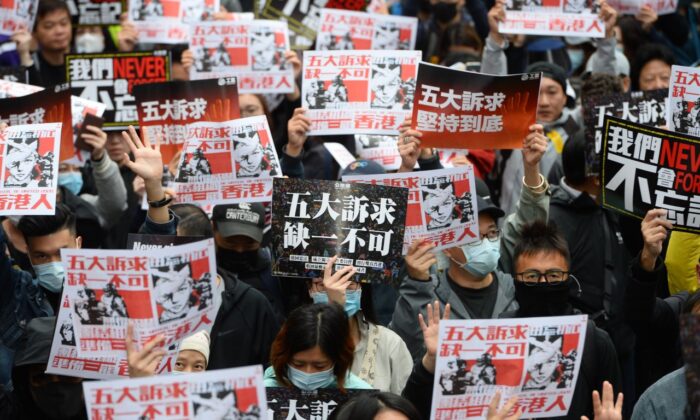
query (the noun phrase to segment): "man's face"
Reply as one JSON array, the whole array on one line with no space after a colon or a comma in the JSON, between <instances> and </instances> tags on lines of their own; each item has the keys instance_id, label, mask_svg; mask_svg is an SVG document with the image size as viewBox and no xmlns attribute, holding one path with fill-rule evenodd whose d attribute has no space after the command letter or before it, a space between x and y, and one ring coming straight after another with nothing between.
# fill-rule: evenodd
<instances>
[{"instance_id":1,"label":"man's face","mask_svg":"<svg viewBox=\"0 0 700 420\"><path fill-rule=\"evenodd\" d=\"M671 67L666 63L660 60L651 60L642 67L639 77L639 85L641 90L666 89L669 87L671 74Z\"/></svg>"},{"instance_id":2,"label":"man's face","mask_svg":"<svg viewBox=\"0 0 700 420\"><path fill-rule=\"evenodd\" d=\"M398 93L401 85L401 80L398 74L398 68L394 70L390 70L386 73L378 73L373 79L373 91L378 102L387 104L395 102Z\"/></svg>"},{"instance_id":3,"label":"man's face","mask_svg":"<svg viewBox=\"0 0 700 420\"><path fill-rule=\"evenodd\" d=\"M487 238L490 233L498 229L498 226L495 219L489 214L484 212L479 214L479 232L481 240L488 240ZM460 246L454 247L444 250L445 255L453 262L461 266L467 263L466 257Z\"/></svg>"},{"instance_id":4,"label":"man's face","mask_svg":"<svg viewBox=\"0 0 700 420\"><path fill-rule=\"evenodd\" d=\"M38 265L53 262L61 262L60 251L63 248L72 249L81 247L81 238L76 236L67 229L63 229L51 234L42 236L26 238L28 253L32 265Z\"/></svg>"},{"instance_id":5,"label":"man's face","mask_svg":"<svg viewBox=\"0 0 700 420\"><path fill-rule=\"evenodd\" d=\"M445 195L431 195L427 201L428 215L439 224L446 223L452 216L455 204L455 198L453 194L450 193Z\"/></svg>"},{"instance_id":6,"label":"man's face","mask_svg":"<svg viewBox=\"0 0 700 420\"><path fill-rule=\"evenodd\" d=\"M541 349L535 349L530 357L535 359L530 362L530 366L528 367L528 371L532 379L535 383L544 385L548 383L552 377L559 363L559 353L557 352L547 357Z\"/></svg>"},{"instance_id":7,"label":"man's face","mask_svg":"<svg viewBox=\"0 0 700 420\"><path fill-rule=\"evenodd\" d=\"M244 133L248 138L258 141L258 144L242 143L238 143L235 152L235 159L239 164L243 173L256 173L260 172L261 165L264 155L262 147L259 142L259 138L257 132L249 132Z\"/></svg>"},{"instance_id":8,"label":"man's face","mask_svg":"<svg viewBox=\"0 0 700 420\"><path fill-rule=\"evenodd\" d=\"M546 123L554 121L561 116L563 110L567 102L567 98L561 85L553 79L544 76L541 81L539 99L537 111L537 121L541 123Z\"/></svg>"},{"instance_id":9,"label":"man's face","mask_svg":"<svg viewBox=\"0 0 700 420\"><path fill-rule=\"evenodd\" d=\"M70 16L66 10L57 10L47 14L43 17L38 19L34 33L34 36L40 47L48 51L56 52L63 51L68 52L72 39L72 28Z\"/></svg>"},{"instance_id":10,"label":"man's face","mask_svg":"<svg viewBox=\"0 0 700 420\"><path fill-rule=\"evenodd\" d=\"M18 181L26 181L32 174L35 165L36 165L38 156L35 151L31 150L21 151L18 150L8 154L9 171L13 178Z\"/></svg>"},{"instance_id":11,"label":"man's face","mask_svg":"<svg viewBox=\"0 0 700 420\"><path fill-rule=\"evenodd\" d=\"M156 294L158 297L158 302L163 308L167 312L178 314L187 309L192 290L192 282L189 276L189 269L186 272L168 280L161 279L156 286Z\"/></svg>"},{"instance_id":12,"label":"man's face","mask_svg":"<svg viewBox=\"0 0 700 420\"><path fill-rule=\"evenodd\" d=\"M214 233L215 242L218 247L227 250L234 251L240 253L252 251L257 251L260 247L261 243L245 235L235 235L226 237L221 235L216 229Z\"/></svg>"},{"instance_id":13,"label":"man's face","mask_svg":"<svg viewBox=\"0 0 700 420\"><path fill-rule=\"evenodd\" d=\"M559 253L551 252L539 252L531 255L525 254L520 255L517 260L515 265L516 273L522 273L531 270L535 270L544 273L550 270L560 270L565 272L568 271L569 267L564 256ZM534 282L540 282L545 280L541 278L536 279L523 276L517 276L519 281Z\"/></svg>"}]
</instances>

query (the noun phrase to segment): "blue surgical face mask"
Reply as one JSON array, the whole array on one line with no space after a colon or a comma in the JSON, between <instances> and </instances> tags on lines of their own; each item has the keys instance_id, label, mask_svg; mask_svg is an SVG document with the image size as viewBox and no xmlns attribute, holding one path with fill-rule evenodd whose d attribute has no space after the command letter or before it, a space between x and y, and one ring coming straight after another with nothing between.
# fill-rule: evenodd
<instances>
[{"instance_id":1,"label":"blue surgical face mask","mask_svg":"<svg viewBox=\"0 0 700 420\"><path fill-rule=\"evenodd\" d=\"M335 377L332 366L329 370L313 373L307 373L294 368L288 365L288 369L287 374L290 381L294 386L302 390L311 391L321 388L329 387L333 382Z\"/></svg>"},{"instance_id":2,"label":"blue surgical face mask","mask_svg":"<svg viewBox=\"0 0 700 420\"><path fill-rule=\"evenodd\" d=\"M37 276L38 283L43 287L51 292L56 293L60 292L62 288L65 275L65 271L63 265L59 262L52 262L32 266Z\"/></svg>"},{"instance_id":3,"label":"blue surgical face mask","mask_svg":"<svg viewBox=\"0 0 700 420\"><path fill-rule=\"evenodd\" d=\"M466 263L460 266L465 270L476 277L483 278L496 269L500 256L500 240L493 242L484 237L480 244L474 246L470 245L464 245L460 247L466 258Z\"/></svg>"},{"instance_id":4,"label":"blue surgical face mask","mask_svg":"<svg viewBox=\"0 0 700 420\"><path fill-rule=\"evenodd\" d=\"M346 290L345 297L345 307L344 307L346 314L350 317L354 316L361 308L361 298L362 290L359 288L355 290Z\"/></svg>"},{"instance_id":5,"label":"blue surgical face mask","mask_svg":"<svg viewBox=\"0 0 700 420\"><path fill-rule=\"evenodd\" d=\"M60 173L58 177L58 185L63 186L75 195L78 195L83 186L82 173L75 171L68 172Z\"/></svg>"},{"instance_id":6,"label":"blue surgical face mask","mask_svg":"<svg viewBox=\"0 0 700 420\"><path fill-rule=\"evenodd\" d=\"M328 296L326 292L311 292L311 297L314 303L319 304L327 304L329 301Z\"/></svg>"},{"instance_id":7,"label":"blue surgical face mask","mask_svg":"<svg viewBox=\"0 0 700 420\"><path fill-rule=\"evenodd\" d=\"M584 51L581 49L568 49L567 52L569 56L571 63L571 68L573 72L582 66L584 59Z\"/></svg>"}]
</instances>

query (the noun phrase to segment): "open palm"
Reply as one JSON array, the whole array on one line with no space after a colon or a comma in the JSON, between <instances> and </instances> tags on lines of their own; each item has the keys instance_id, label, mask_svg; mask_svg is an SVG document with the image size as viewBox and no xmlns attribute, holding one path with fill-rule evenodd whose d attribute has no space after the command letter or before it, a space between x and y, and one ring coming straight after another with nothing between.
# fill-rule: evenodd
<instances>
[{"instance_id":1,"label":"open palm","mask_svg":"<svg viewBox=\"0 0 700 420\"><path fill-rule=\"evenodd\" d=\"M163 168L162 157L160 151L160 143L159 138L153 147L144 132L143 142L131 125L128 132L121 132L134 157L133 162L127 154L125 161L125 165L133 172L137 175L143 178L146 183L156 181L160 182L163 174Z\"/></svg>"}]
</instances>

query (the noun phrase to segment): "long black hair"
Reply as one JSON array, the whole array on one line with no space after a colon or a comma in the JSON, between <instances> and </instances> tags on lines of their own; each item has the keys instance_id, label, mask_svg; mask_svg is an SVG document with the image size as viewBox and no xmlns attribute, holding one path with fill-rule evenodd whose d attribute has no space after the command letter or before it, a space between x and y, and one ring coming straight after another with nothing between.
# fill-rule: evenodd
<instances>
[{"instance_id":1,"label":"long black hair","mask_svg":"<svg viewBox=\"0 0 700 420\"><path fill-rule=\"evenodd\" d=\"M422 418L411 402L400 396L386 392L380 392L375 394L365 393L359 395L349 400L340 407L334 410L328 420L349 420L360 419L371 420L383 410L394 410L399 412L406 416L409 420L422 420Z\"/></svg>"}]
</instances>

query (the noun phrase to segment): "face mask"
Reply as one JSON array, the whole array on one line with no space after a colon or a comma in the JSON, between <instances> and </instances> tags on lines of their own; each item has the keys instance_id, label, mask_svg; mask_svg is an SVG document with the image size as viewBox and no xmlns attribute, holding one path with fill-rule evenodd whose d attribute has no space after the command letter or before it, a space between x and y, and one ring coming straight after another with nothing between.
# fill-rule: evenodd
<instances>
[{"instance_id":1,"label":"face mask","mask_svg":"<svg viewBox=\"0 0 700 420\"><path fill-rule=\"evenodd\" d=\"M361 308L361 297L362 291L359 287L357 290L350 291L346 290L345 297L345 307L344 307L346 314L350 317L354 316Z\"/></svg>"},{"instance_id":2,"label":"face mask","mask_svg":"<svg viewBox=\"0 0 700 420\"><path fill-rule=\"evenodd\" d=\"M569 291L570 284L572 280L570 278L565 281L556 283L549 284L544 282L530 285L520 281L514 280L515 290L515 297L520 307L519 312L524 316L534 317L537 316L545 316L566 315L568 307Z\"/></svg>"},{"instance_id":3,"label":"face mask","mask_svg":"<svg viewBox=\"0 0 700 420\"><path fill-rule=\"evenodd\" d=\"M617 43L615 47L617 52L624 54L624 45L620 43Z\"/></svg>"},{"instance_id":4,"label":"face mask","mask_svg":"<svg viewBox=\"0 0 700 420\"><path fill-rule=\"evenodd\" d=\"M438 22L445 24L450 22L456 17L457 13L457 4L453 3L437 2L433 7L433 13Z\"/></svg>"},{"instance_id":5,"label":"face mask","mask_svg":"<svg viewBox=\"0 0 700 420\"><path fill-rule=\"evenodd\" d=\"M103 52L105 47L104 37L100 34L92 33L85 33L76 36L75 45L77 53L96 53Z\"/></svg>"},{"instance_id":6,"label":"face mask","mask_svg":"<svg viewBox=\"0 0 700 420\"><path fill-rule=\"evenodd\" d=\"M51 292L56 293L60 292L62 288L65 275L65 271L63 265L59 262L52 262L33 266L35 272L37 276L38 283L43 287Z\"/></svg>"},{"instance_id":7,"label":"face mask","mask_svg":"<svg viewBox=\"0 0 700 420\"><path fill-rule=\"evenodd\" d=\"M571 63L571 67L572 71L574 71L579 68L580 68L583 63L584 57L584 51L580 49L568 49L567 52L569 56Z\"/></svg>"},{"instance_id":8,"label":"face mask","mask_svg":"<svg viewBox=\"0 0 700 420\"><path fill-rule=\"evenodd\" d=\"M317 304L328 304L329 301L328 296L326 292L311 292L311 297L314 303Z\"/></svg>"},{"instance_id":9,"label":"face mask","mask_svg":"<svg viewBox=\"0 0 700 420\"><path fill-rule=\"evenodd\" d=\"M478 278L483 278L496 269L500 256L500 240L492 242L484 237L479 245L474 246L466 245L460 247L466 258L466 263L461 266L466 271Z\"/></svg>"},{"instance_id":10,"label":"face mask","mask_svg":"<svg viewBox=\"0 0 700 420\"><path fill-rule=\"evenodd\" d=\"M241 273L253 270L258 264L258 250L239 252L222 248L218 248L216 254L217 264L223 268L234 273Z\"/></svg>"},{"instance_id":11,"label":"face mask","mask_svg":"<svg viewBox=\"0 0 700 420\"><path fill-rule=\"evenodd\" d=\"M333 367L325 371L314 373L307 373L294 368L288 365L288 370L287 374L290 381L294 386L302 390L309 391L327 387L331 385L335 377L334 376Z\"/></svg>"},{"instance_id":12,"label":"face mask","mask_svg":"<svg viewBox=\"0 0 700 420\"><path fill-rule=\"evenodd\" d=\"M74 171L72 172L60 173L58 177L58 185L63 186L75 195L78 195L83 186L83 181L81 172Z\"/></svg>"},{"instance_id":13,"label":"face mask","mask_svg":"<svg viewBox=\"0 0 700 420\"><path fill-rule=\"evenodd\" d=\"M79 383L71 383L51 382L39 388L31 387L31 394L39 410L49 419L66 419L76 417L84 410L84 403L82 397L82 385Z\"/></svg>"}]
</instances>

